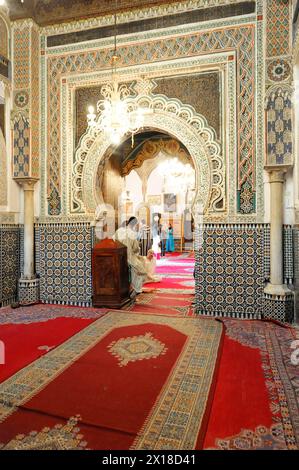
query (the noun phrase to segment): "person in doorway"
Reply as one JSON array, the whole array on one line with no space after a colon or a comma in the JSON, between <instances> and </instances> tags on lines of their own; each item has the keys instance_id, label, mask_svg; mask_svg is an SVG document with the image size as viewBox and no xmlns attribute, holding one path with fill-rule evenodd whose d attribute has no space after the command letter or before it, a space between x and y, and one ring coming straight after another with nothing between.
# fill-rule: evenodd
<instances>
[{"instance_id":1,"label":"person in doorway","mask_svg":"<svg viewBox=\"0 0 299 470\"><path fill-rule=\"evenodd\" d=\"M147 225L145 219L141 220L140 227L138 235L138 239L140 244L140 254L143 256L147 256L149 250L151 245L151 231L149 226Z\"/></svg>"},{"instance_id":2,"label":"person in doorway","mask_svg":"<svg viewBox=\"0 0 299 470\"><path fill-rule=\"evenodd\" d=\"M134 291L138 294L142 292L142 287L145 281L147 274L144 264L143 258L140 254L140 249L139 244L137 239L137 235L138 221L136 217L132 217L127 221L125 229L124 226L117 230L113 238L115 240L117 240L127 247L127 252L128 262L130 270L131 276L131 284Z\"/></svg>"},{"instance_id":3,"label":"person in doorway","mask_svg":"<svg viewBox=\"0 0 299 470\"><path fill-rule=\"evenodd\" d=\"M174 252L175 247L174 244L173 228L171 223L170 222L167 232L166 248L166 252Z\"/></svg>"},{"instance_id":4,"label":"person in doorway","mask_svg":"<svg viewBox=\"0 0 299 470\"><path fill-rule=\"evenodd\" d=\"M160 240L161 250L161 257L165 256L166 252L166 248L167 230L167 225L165 224L161 224L160 229L160 236L161 242Z\"/></svg>"},{"instance_id":5,"label":"person in doorway","mask_svg":"<svg viewBox=\"0 0 299 470\"><path fill-rule=\"evenodd\" d=\"M158 221L155 221L152 228L153 242L152 248L157 259L161 258L160 257L161 249L160 244L161 238L160 240L159 226Z\"/></svg>"}]
</instances>

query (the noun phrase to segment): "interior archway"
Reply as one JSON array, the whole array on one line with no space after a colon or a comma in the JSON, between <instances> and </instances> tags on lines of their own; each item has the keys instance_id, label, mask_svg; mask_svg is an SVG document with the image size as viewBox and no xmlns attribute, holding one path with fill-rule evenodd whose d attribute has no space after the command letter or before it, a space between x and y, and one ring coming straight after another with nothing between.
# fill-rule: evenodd
<instances>
[{"instance_id":1,"label":"interior archway","mask_svg":"<svg viewBox=\"0 0 299 470\"><path fill-rule=\"evenodd\" d=\"M153 223L154 214L161 214L161 219L165 224L172 223L175 228L175 236L179 250L183 249L186 243L192 246L193 237L191 225L192 219L190 215L195 189L195 171L192 159L186 148L170 135L152 130L146 130L136 135L132 146L130 137L126 139L116 148L109 149L108 153L104 158L105 164L98 169L97 182L99 206L113 208L116 229L131 216L135 216L141 221L151 227ZM169 206L170 199L173 205Z\"/></svg>"},{"instance_id":2,"label":"interior archway","mask_svg":"<svg viewBox=\"0 0 299 470\"><path fill-rule=\"evenodd\" d=\"M132 99L137 101L146 111L144 118L144 128L157 130L173 137L185 147L190 155L194 166L196 177L196 189L193 202L193 207L198 203L204 212L217 210L217 205L225 198L225 185L224 164L220 146L216 140L215 132L207 123L204 117L196 113L193 108L174 99L170 100L162 94L153 96L140 96ZM110 152L110 143L104 135L90 128L82 138L79 147L76 151L72 177L72 212L94 214L98 204L102 203L97 192L98 184L97 180L99 171L103 169Z\"/></svg>"}]
</instances>

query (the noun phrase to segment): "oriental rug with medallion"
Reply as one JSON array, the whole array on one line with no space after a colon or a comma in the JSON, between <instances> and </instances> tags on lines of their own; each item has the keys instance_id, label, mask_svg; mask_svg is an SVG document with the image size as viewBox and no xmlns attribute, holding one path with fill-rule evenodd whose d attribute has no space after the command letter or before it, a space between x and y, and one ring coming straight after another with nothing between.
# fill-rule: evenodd
<instances>
[{"instance_id":1,"label":"oriental rug with medallion","mask_svg":"<svg viewBox=\"0 0 299 470\"><path fill-rule=\"evenodd\" d=\"M0 385L0 448L5 449L161 449L189 449L202 448L214 392L223 338L223 324L213 319L154 315L120 311L110 311L64 343L26 367Z\"/></svg>"},{"instance_id":2,"label":"oriental rug with medallion","mask_svg":"<svg viewBox=\"0 0 299 470\"><path fill-rule=\"evenodd\" d=\"M298 346L299 330L294 328L271 321L222 319L225 329L225 338L215 393L204 445L204 449L243 450L299 450L299 371L298 354L295 350Z\"/></svg>"},{"instance_id":3,"label":"oriental rug with medallion","mask_svg":"<svg viewBox=\"0 0 299 470\"><path fill-rule=\"evenodd\" d=\"M53 349L103 315L106 310L93 308L53 305L36 304L31 306L22 307L14 309L10 307L5 307L0 310L0 340L5 344L5 363L0 365L0 383L36 359L46 354Z\"/></svg>"}]
</instances>

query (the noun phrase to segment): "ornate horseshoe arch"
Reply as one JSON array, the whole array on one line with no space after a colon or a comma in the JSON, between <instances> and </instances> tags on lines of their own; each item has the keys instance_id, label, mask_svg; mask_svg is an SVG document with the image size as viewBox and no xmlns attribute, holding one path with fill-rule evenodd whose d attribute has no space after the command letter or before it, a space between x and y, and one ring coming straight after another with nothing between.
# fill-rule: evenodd
<instances>
[{"instance_id":1,"label":"ornate horseshoe arch","mask_svg":"<svg viewBox=\"0 0 299 470\"><path fill-rule=\"evenodd\" d=\"M153 95L151 96L140 96L130 99L145 109L144 127L153 128L166 132L179 140L188 150L193 160L196 174L196 192L193 204L200 204L204 213L219 211L216 204L225 199L225 166L220 146L216 139L215 131L207 123L206 119L201 115L196 113L193 107L182 104L178 99L170 99L163 95ZM96 181L99 167L104 167L106 154L111 144L102 133L90 128L82 137L78 148L75 153L75 161L73 167L71 187L72 189L71 212L76 213L94 214L97 206L101 202L96 190Z\"/></svg>"}]
</instances>

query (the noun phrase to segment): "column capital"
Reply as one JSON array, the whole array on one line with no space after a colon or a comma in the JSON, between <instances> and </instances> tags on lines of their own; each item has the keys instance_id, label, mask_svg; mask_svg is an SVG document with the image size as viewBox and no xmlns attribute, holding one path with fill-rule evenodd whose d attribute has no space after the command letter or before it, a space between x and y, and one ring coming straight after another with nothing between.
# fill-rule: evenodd
<instances>
[{"instance_id":1,"label":"column capital","mask_svg":"<svg viewBox=\"0 0 299 470\"><path fill-rule=\"evenodd\" d=\"M269 182L272 183L284 183L285 179L285 175L287 171L287 169L285 168L279 168L275 167L275 168L268 167L264 168L268 171L269 175Z\"/></svg>"},{"instance_id":2,"label":"column capital","mask_svg":"<svg viewBox=\"0 0 299 470\"><path fill-rule=\"evenodd\" d=\"M14 178L15 181L21 186L22 186L25 191L33 191L36 183L36 182L40 180L37 178L33 178L30 177L26 178Z\"/></svg>"}]
</instances>

